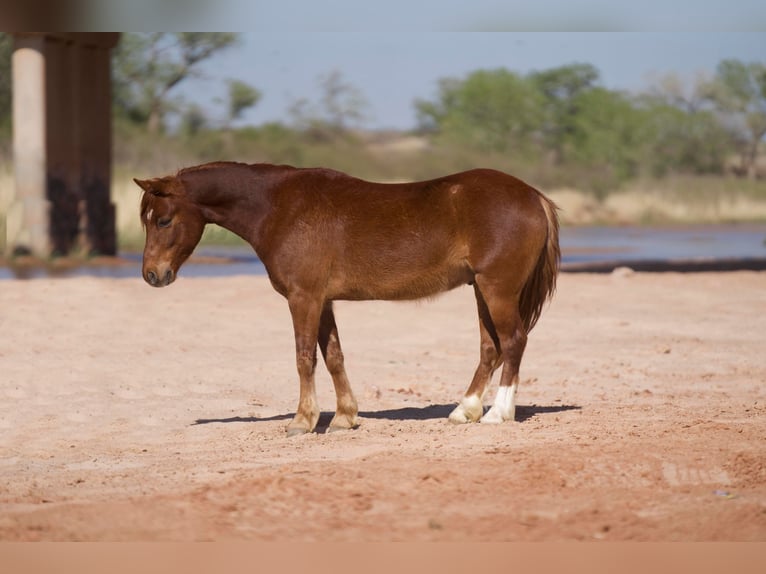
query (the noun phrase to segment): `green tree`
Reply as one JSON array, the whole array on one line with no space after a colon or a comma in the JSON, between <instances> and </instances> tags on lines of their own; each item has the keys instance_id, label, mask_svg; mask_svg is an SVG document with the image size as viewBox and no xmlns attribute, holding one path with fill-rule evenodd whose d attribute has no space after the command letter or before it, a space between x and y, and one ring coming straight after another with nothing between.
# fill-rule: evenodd
<instances>
[{"instance_id":1,"label":"green tree","mask_svg":"<svg viewBox=\"0 0 766 574\"><path fill-rule=\"evenodd\" d=\"M569 103L570 110L577 110L577 113L569 113L566 118L566 138L568 162L578 164L597 173L597 187L612 187L638 174L641 162L641 151L646 140L645 121L644 115L626 95L600 87L596 87L583 91L572 97ZM562 143L556 142L557 149Z\"/></svg>"},{"instance_id":2,"label":"green tree","mask_svg":"<svg viewBox=\"0 0 766 574\"><path fill-rule=\"evenodd\" d=\"M710 105L710 80L700 74L692 80L686 80L675 74L667 74L654 80L649 92L638 98L638 104L644 112L645 130L649 139L645 152L645 163L654 175L663 175L673 170L699 174L724 172L726 157L733 151L733 140Z\"/></svg>"},{"instance_id":3,"label":"green tree","mask_svg":"<svg viewBox=\"0 0 766 574\"><path fill-rule=\"evenodd\" d=\"M240 118L245 110L255 105L261 99L261 92L244 82L237 80L228 80L228 111L227 122L229 125L236 120Z\"/></svg>"},{"instance_id":4,"label":"green tree","mask_svg":"<svg viewBox=\"0 0 766 574\"><path fill-rule=\"evenodd\" d=\"M522 77L506 69L475 71L462 80L454 79L444 79L439 82L439 90L435 101L417 100L415 104L420 128L425 131L437 134L445 139L458 142L481 150L506 152L527 153L534 147L536 134L542 118L542 98L533 85Z\"/></svg>"},{"instance_id":5,"label":"green tree","mask_svg":"<svg viewBox=\"0 0 766 574\"><path fill-rule=\"evenodd\" d=\"M598 70L593 65L577 63L531 74L530 79L544 97L545 109L542 132L546 148L552 152L553 161L556 165L565 161L565 151L574 134L580 111L581 96L593 90L599 78ZM602 100L605 95L602 91L599 96Z\"/></svg>"},{"instance_id":6,"label":"green tree","mask_svg":"<svg viewBox=\"0 0 766 574\"><path fill-rule=\"evenodd\" d=\"M684 82L674 75L656 81L649 94L638 97L599 86L598 70L589 64L573 64L520 76L505 69L476 71L461 79L441 79L436 99L415 101L420 129L439 140L452 142L466 148L521 155L530 168L540 168L540 156L557 168L537 173L552 182L576 176L579 184L603 193L626 180L644 173L660 175L675 171L701 174L722 172L733 142L710 103L719 101L718 108L728 110L729 124L743 126L749 136L748 159L755 159L754 142L760 141L766 128L761 122L766 107L759 80L762 67L752 66L745 70L722 65L719 69L717 101L711 99L709 85L699 76L694 83Z\"/></svg>"},{"instance_id":7,"label":"green tree","mask_svg":"<svg viewBox=\"0 0 766 574\"><path fill-rule=\"evenodd\" d=\"M742 170L751 179L756 177L756 163L760 144L766 134L766 65L760 62L746 63L736 60L724 60L718 65L715 77L709 87L710 98L724 117L739 144Z\"/></svg>"},{"instance_id":8,"label":"green tree","mask_svg":"<svg viewBox=\"0 0 766 574\"><path fill-rule=\"evenodd\" d=\"M163 129L167 114L179 110L179 102L171 97L173 92L182 81L199 75L199 65L221 51L234 45L238 35L231 33L152 33L148 34L124 34L113 56L113 82L115 106L118 112L132 121L145 124L151 133L158 133Z\"/></svg>"},{"instance_id":9,"label":"green tree","mask_svg":"<svg viewBox=\"0 0 766 574\"><path fill-rule=\"evenodd\" d=\"M716 174L724 172L726 158L731 150L731 139L713 112L709 110L690 112L669 105L655 105L647 109L646 119L651 135L650 157L648 163L654 175L663 175L672 171L702 174L711 173Z\"/></svg>"}]
</instances>

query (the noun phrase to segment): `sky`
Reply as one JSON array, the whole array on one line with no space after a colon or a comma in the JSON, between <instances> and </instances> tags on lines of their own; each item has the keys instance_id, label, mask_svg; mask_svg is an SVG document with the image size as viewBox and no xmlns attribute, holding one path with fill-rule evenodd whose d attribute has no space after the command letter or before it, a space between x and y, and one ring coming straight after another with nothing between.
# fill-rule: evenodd
<instances>
[{"instance_id":1,"label":"sky","mask_svg":"<svg viewBox=\"0 0 766 574\"><path fill-rule=\"evenodd\" d=\"M621 2L613 0L434 0L130 0L63 0L79 8L73 13L77 23L91 29L162 31L201 30L306 32L373 31L377 30L422 32L427 31L660 31L683 32L738 31L766 31L766 4L761 0L642 0L638 2Z\"/></svg>"},{"instance_id":2,"label":"sky","mask_svg":"<svg viewBox=\"0 0 766 574\"><path fill-rule=\"evenodd\" d=\"M240 45L216 56L204 65L202 78L189 81L180 92L186 100L200 103L213 114L223 115L223 104L214 101L225 96L226 78L246 81L264 94L258 104L243 116L240 125L257 125L271 121L289 121L288 108L299 98L319 100L318 77L334 70L339 71L346 82L361 91L368 103L366 129L410 129L416 126L414 99L432 99L437 95L438 79L448 77L463 77L477 69L503 67L522 74L574 63L590 63L599 70L601 82L606 88L636 92L646 89L658 76L675 72L691 84L698 73L712 74L720 61L728 58L762 62L766 60L766 32L531 32L364 31L355 32L290 31L278 26L273 30L242 33Z\"/></svg>"},{"instance_id":3,"label":"sky","mask_svg":"<svg viewBox=\"0 0 766 574\"><path fill-rule=\"evenodd\" d=\"M81 31L240 31L242 44L208 61L202 70L204 78L182 83L180 93L185 100L198 103L222 120L227 79L241 79L262 91L263 99L245 115L240 125L289 120L287 111L297 99L318 100L318 77L336 70L367 99L368 129L408 129L416 127L414 99L434 99L440 77L463 77L476 69L505 67L520 74L575 63L590 63L599 70L604 87L635 92L645 88L661 74L676 73L691 83L696 73L713 73L717 64L726 57L752 61L766 61L766 0L643 0L634 3L609 0L366 0L92 0L60 0L68 9L66 22ZM19 11L34 11L34 2L0 2L4 10L8 4Z\"/></svg>"}]
</instances>

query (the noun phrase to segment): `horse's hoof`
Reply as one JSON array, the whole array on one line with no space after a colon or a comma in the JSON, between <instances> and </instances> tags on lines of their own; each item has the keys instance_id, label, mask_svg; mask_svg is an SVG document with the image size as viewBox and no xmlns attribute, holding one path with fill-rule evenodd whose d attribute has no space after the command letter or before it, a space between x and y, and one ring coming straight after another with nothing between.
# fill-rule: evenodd
<instances>
[{"instance_id":1,"label":"horse's hoof","mask_svg":"<svg viewBox=\"0 0 766 574\"><path fill-rule=\"evenodd\" d=\"M288 428L286 432L288 438L306 434L310 431L308 429L298 428Z\"/></svg>"},{"instance_id":2,"label":"horse's hoof","mask_svg":"<svg viewBox=\"0 0 766 574\"><path fill-rule=\"evenodd\" d=\"M474 397L468 397L463 399L449 415L449 421L455 424L462 424L479 421L483 413L483 409L481 401Z\"/></svg>"},{"instance_id":3,"label":"horse's hoof","mask_svg":"<svg viewBox=\"0 0 766 574\"><path fill-rule=\"evenodd\" d=\"M453 424L465 424L469 422L468 418L466 417L464 412L458 407L452 411L448 417L449 422Z\"/></svg>"},{"instance_id":4,"label":"horse's hoof","mask_svg":"<svg viewBox=\"0 0 766 574\"><path fill-rule=\"evenodd\" d=\"M488 424L500 424L506 421L510 421L514 420L514 411L508 412L503 413L499 408L492 406L489 410L480 420L481 423Z\"/></svg>"},{"instance_id":5,"label":"horse's hoof","mask_svg":"<svg viewBox=\"0 0 766 574\"><path fill-rule=\"evenodd\" d=\"M491 409L480 419L480 423L487 424L499 424L505 421L502 416L497 410Z\"/></svg>"},{"instance_id":6,"label":"horse's hoof","mask_svg":"<svg viewBox=\"0 0 766 574\"><path fill-rule=\"evenodd\" d=\"M359 424L356 424L352 426L336 426L332 425L328 426L326 433L332 433L342 431L354 430L358 428Z\"/></svg>"},{"instance_id":7,"label":"horse's hoof","mask_svg":"<svg viewBox=\"0 0 766 574\"><path fill-rule=\"evenodd\" d=\"M326 432L331 432L356 429L359 425L355 414L351 415L343 414L336 414L330 422Z\"/></svg>"}]
</instances>

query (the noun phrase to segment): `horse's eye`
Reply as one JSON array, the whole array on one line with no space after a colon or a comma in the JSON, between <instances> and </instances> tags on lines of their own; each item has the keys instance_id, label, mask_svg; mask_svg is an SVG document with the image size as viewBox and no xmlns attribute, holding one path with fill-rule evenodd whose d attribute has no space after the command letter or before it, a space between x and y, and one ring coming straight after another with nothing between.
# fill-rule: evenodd
<instances>
[{"instance_id":1,"label":"horse's eye","mask_svg":"<svg viewBox=\"0 0 766 574\"><path fill-rule=\"evenodd\" d=\"M171 222L171 218L167 217L162 217L164 218L160 218L157 220L157 224L159 228L164 228L169 226Z\"/></svg>"}]
</instances>

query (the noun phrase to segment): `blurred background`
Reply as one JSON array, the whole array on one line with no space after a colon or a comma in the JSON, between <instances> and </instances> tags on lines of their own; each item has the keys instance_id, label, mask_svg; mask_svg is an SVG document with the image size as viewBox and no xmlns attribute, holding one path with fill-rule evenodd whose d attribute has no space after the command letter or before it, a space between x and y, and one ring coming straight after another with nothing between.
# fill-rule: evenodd
<instances>
[{"instance_id":1,"label":"blurred background","mask_svg":"<svg viewBox=\"0 0 766 574\"><path fill-rule=\"evenodd\" d=\"M131 179L164 175L186 166L220 159L332 167L366 179L387 182L431 178L474 167L492 167L514 174L546 192L561 206L565 226L643 226L754 224L756 236L766 221L766 159L763 152L766 118L766 34L759 32L485 32L493 27L503 29L503 18L462 20L480 32L451 31L448 17L436 23L442 30L414 31L405 24L400 32L330 30L333 21L318 17L313 31L285 31L286 6L269 14L280 26L256 32L198 33L171 32L123 33L112 53L112 192L120 252L141 250L143 234L138 216L139 191ZM6 211L12 198L11 34L0 33L0 211ZM221 230L208 230L204 243L237 245L240 241ZM582 19L582 26L613 28L622 19ZM411 23L426 17L413 7ZM577 233L566 236L576 244Z\"/></svg>"}]
</instances>

